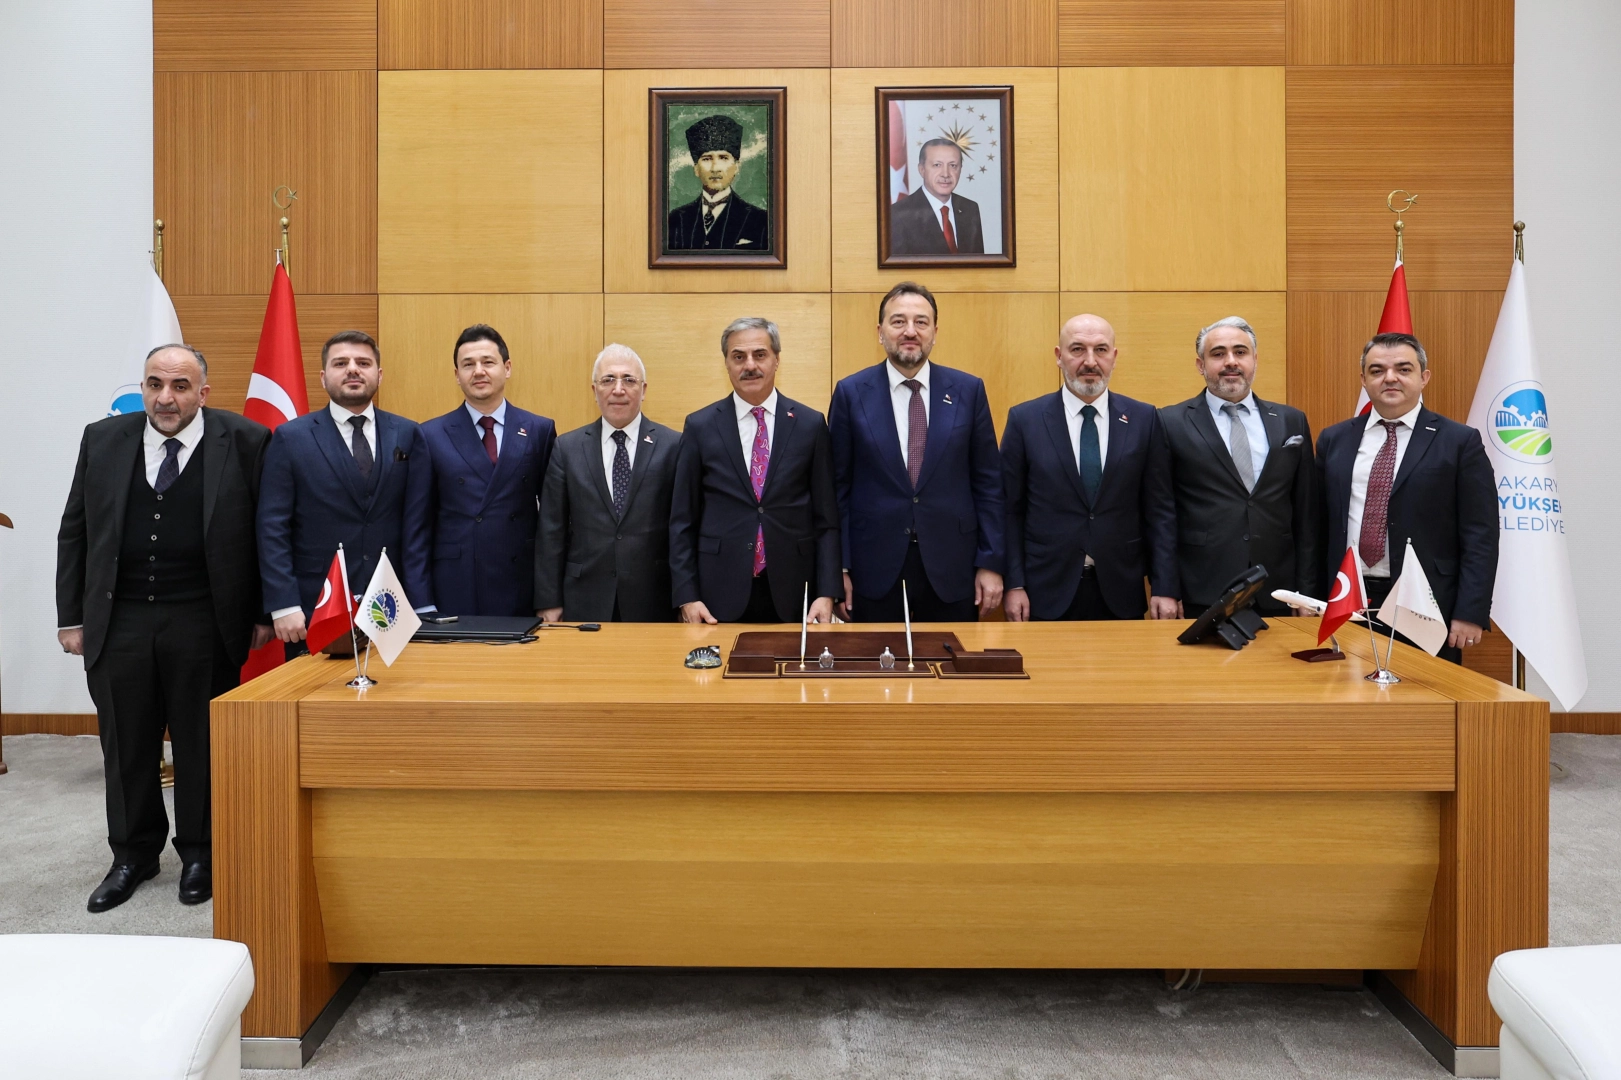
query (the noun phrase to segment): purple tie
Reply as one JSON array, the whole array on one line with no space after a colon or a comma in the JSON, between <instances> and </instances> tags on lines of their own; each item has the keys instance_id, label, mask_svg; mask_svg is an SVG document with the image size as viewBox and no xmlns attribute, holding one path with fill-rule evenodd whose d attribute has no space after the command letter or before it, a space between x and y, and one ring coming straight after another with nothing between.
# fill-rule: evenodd
<instances>
[{"instance_id":1,"label":"purple tie","mask_svg":"<svg viewBox=\"0 0 1621 1080\"><path fill-rule=\"evenodd\" d=\"M750 479L753 492L758 502L762 497L769 461L770 451L768 431L764 406L756 406L750 410L757 424L750 461ZM757 527L757 538L754 551L753 574L756 578L766 567L762 524Z\"/></svg>"},{"instance_id":2,"label":"purple tie","mask_svg":"<svg viewBox=\"0 0 1621 1080\"><path fill-rule=\"evenodd\" d=\"M1359 541L1360 555L1365 566L1373 566L1386 555L1388 519L1388 505L1393 485L1397 445L1397 432L1401 425L1399 421L1380 420L1380 424L1386 428L1386 439L1377 454L1370 471L1364 503Z\"/></svg>"},{"instance_id":3,"label":"purple tie","mask_svg":"<svg viewBox=\"0 0 1621 1080\"><path fill-rule=\"evenodd\" d=\"M498 447L494 432L496 421L492 416L483 416L478 421L478 425L483 429L482 441L485 451L491 463L495 464L498 459Z\"/></svg>"},{"instance_id":4,"label":"purple tie","mask_svg":"<svg viewBox=\"0 0 1621 1080\"><path fill-rule=\"evenodd\" d=\"M908 435L907 468L911 484L916 489L923 462L927 433L927 416L921 390L923 385L915 379L906 379L901 384L911 391L908 416Z\"/></svg>"}]
</instances>

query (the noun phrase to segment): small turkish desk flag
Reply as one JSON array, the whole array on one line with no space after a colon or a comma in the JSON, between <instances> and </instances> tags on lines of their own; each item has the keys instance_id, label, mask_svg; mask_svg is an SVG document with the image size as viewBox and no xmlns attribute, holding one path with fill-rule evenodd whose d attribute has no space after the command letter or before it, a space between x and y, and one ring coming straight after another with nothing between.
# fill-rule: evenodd
<instances>
[{"instance_id":1,"label":"small turkish desk flag","mask_svg":"<svg viewBox=\"0 0 1621 1080\"><path fill-rule=\"evenodd\" d=\"M1328 639L1355 614L1367 608L1365 588L1363 583L1360 562L1354 547L1348 547L1330 593L1320 624L1319 633L1319 646Z\"/></svg>"},{"instance_id":2,"label":"small turkish desk flag","mask_svg":"<svg viewBox=\"0 0 1621 1080\"><path fill-rule=\"evenodd\" d=\"M353 623L353 596L347 582L345 557L341 544L329 568L320 598L312 613L307 629L306 644L311 653L317 653L337 638L348 632Z\"/></svg>"}]
</instances>

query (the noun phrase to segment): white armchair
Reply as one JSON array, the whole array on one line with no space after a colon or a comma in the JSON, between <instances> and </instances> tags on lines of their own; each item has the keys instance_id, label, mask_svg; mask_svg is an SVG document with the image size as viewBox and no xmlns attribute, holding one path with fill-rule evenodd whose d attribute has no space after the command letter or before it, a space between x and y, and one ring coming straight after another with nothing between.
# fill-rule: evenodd
<instances>
[{"instance_id":1,"label":"white armchair","mask_svg":"<svg viewBox=\"0 0 1621 1080\"><path fill-rule=\"evenodd\" d=\"M1488 982L1488 996L1502 1023L1500 1038L1500 1077L1504 1080L1610 1080L1621 1077L1621 944L1509 951L1496 958Z\"/></svg>"}]
</instances>

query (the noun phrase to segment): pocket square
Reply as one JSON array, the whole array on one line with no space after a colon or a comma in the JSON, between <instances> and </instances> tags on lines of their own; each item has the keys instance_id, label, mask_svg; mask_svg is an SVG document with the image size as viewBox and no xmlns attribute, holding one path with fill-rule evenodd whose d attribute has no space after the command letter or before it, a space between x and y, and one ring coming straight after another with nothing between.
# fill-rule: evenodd
<instances>
[{"instance_id":1,"label":"pocket square","mask_svg":"<svg viewBox=\"0 0 1621 1080\"><path fill-rule=\"evenodd\" d=\"M408 461L409 456L408 453L400 449L396 448L393 455L393 460L397 462L403 462Z\"/></svg>"},{"instance_id":2,"label":"pocket square","mask_svg":"<svg viewBox=\"0 0 1621 1080\"><path fill-rule=\"evenodd\" d=\"M1282 445L1285 447L1294 446L1303 444L1304 440L1302 435L1297 434L1289 437Z\"/></svg>"},{"instance_id":3,"label":"pocket square","mask_svg":"<svg viewBox=\"0 0 1621 1080\"><path fill-rule=\"evenodd\" d=\"M751 243L750 239L744 238L739 238L737 241L737 245L740 246L747 245Z\"/></svg>"}]
</instances>

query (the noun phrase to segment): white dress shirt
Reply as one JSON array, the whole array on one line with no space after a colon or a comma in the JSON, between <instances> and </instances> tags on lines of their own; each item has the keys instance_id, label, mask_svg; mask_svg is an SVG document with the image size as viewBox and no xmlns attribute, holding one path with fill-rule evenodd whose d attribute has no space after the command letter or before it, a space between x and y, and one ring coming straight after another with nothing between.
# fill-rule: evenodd
<instances>
[{"instance_id":1,"label":"white dress shirt","mask_svg":"<svg viewBox=\"0 0 1621 1080\"><path fill-rule=\"evenodd\" d=\"M1373 408L1369 413L1353 468L1348 506L1347 533L1348 543L1359 547L1363 514L1369 479L1375 458L1387 439L1387 429L1381 425L1382 416ZM1402 425L1395 430L1397 440L1393 478L1399 475L1403 458L1416 426L1417 417L1423 406L1421 402L1406 414L1395 419ZM1371 565L1363 562L1364 576L1389 579L1390 575L1389 541L1387 536L1386 552L1379 561Z\"/></svg>"},{"instance_id":2,"label":"white dress shirt","mask_svg":"<svg viewBox=\"0 0 1621 1080\"><path fill-rule=\"evenodd\" d=\"M1072 392L1067 385L1061 389L1072 454L1079 469L1080 437L1084 421L1082 410L1088 403ZM1090 403L1097 411L1096 424L1101 465L1106 465L1109 439L1109 393L1106 389L1096 400Z\"/></svg>"},{"instance_id":3,"label":"white dress shirt","mask_svg":"<svg viewBox=\"0 0 1621 1080\"><path fill-rule=\"evenodd\" d=\"M909 438L911 389L903 385L908 377L899 371L892 362L886 360L885 365L891 393L892 404L903 463L910 467L909 456ZM929 385L931 374L931 364L926 360L917 373L910 377L921 384L920 392L925 414L925 428L931 416Z\"/></svg>"},{"instance_id":4,"label":"white dress shirt","mask_svg":"<svg viewBox=\"0 0 1621 1080\"><path fill-rule=\"evenodd\" d=\"M158 473L166 455L165 444L170 437L180 440L181 448L177 455L178 470L183 472L204 433L204 415L200 408L191 421L173 436L168 436L155 429L149 418L143 430L143 447L146 479L149 485L155 488Z\"/></svg>"},{"instance_id":5,"label":"white dress shirt","mask_svg":"<svg viewBox=\"0 0 1621 1080\"><path fill-rule=\"evenodd\" d=\"M733 398L745 466L751 466L757 427L751 406L734 391ZM778 392L774 390L763 403L767 433L768 455L774 444L776 412L778 405Z\"/></svg>"},{"instance_id":6,"label":"white dress shirt","mask_svg":"<svg viewBox=\"0 0 1621 1080\"><path fill-rule=\"evenodd\" d=\"M377 459L376 413L373 402L368 402L363 412L357 414L334 402L329 402L329 411L337 427L338 432L345 446L353 452L353 426L349 423L353 416L364 415L368 422L363 426L365 438L371 450L374 463Z\"/></svg>"},{"instance_id":7,"label":"white dress shirt","mask_svg":"<svg viewBox=\"0 0 1621 1080\"><path fill-rule=\"evenodd\" d=\"M507 403L504 398L494 410L488 414L480 412L469 403L464 401L464 407L471 418L476 436L482 445L484 431L478 422L486 415L492 416L496 422L493 430L497 448L498 458L502 448L504 439L505 416L507 409Z\"/></svg>"},{"instance_id":8,"label":"white dress shirt","mask_svg":"<svg viewBox=\"0 0 1621 1080\"><path fill-rule=\"evenodd\" d=\"M614 484L613 467L618 445L612 437L614 432L622 430L626 433L625 447L630 465L633 469L642 417L639 413L621 429L612 427L604 418L601 425L601 441L602 459L608 490L611 496ZM752 449L752 433L750 439L750 449ZM746 451L745 461L748 460Z\"/></svg>"},{"instance_id":9,"label":"white dress shirt","mask_svg":"<svg viewBox=\"0 0 1621 1080\"><path fill-rule=\"evenodd\" d=\"M1228 404L1237 404L1248 409L1239 413L1248 437L1252 463L1252 479L1258 480L1269 455L1269 441L1256 399L1250 392L1242 402L1230 403L1206 390L1205 398L1219 433L1231 454L1231 418L1221 409Z\"/></svg>"}]
</instances>

